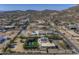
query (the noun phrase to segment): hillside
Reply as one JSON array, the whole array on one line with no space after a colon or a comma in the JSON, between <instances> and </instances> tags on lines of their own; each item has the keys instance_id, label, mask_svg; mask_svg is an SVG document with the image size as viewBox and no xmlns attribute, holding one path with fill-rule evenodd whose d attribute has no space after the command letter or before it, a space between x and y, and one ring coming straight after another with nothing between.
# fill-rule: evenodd
<instances>
[{"instance_id":1,"label":"hillside","mask_svg":"<svg viewBox=\"0 0 79 59\"><path fill-rule=\"evenodd\" d=\"M43 17L52 17L49 19L52 19L52 21L57 22L58 21L59 22L63 21L72 22L79 22L79 5L75 5L77 6L74 6L70 8L60 11L54 10L48 10L48 9L40 11L34 10L29 10L23 11L19 10L11 11L0 12L0 19L4 18L7 19L11 19L9 20L14 19L18 18L16 17L27 16L25 15L30 14L32 16L33 20L35 19L39 19L40 18L41 19Z\"/></svg>"}]
</instances>

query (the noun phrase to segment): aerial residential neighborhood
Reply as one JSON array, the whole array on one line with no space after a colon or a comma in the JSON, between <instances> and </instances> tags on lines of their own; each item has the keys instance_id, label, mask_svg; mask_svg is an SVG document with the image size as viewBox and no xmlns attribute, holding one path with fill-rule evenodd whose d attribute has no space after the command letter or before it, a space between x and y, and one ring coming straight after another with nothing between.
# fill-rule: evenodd
<instances>
[{"instance_id":1,"label":"aerial residential neighborhood","mask_svg":"<svg viewBox=\"0 0 79 59\"><path fill-rule=\"evenodd\" d=\"M0 13L0 54L50 54L54 55L59 54L59 55L64 54L79 54L79 5L75 5L75 6L70 7L63 10L52 10L48 9L40 10L24 10L26 11L21 10L17 9L19 10L2 11Z\"/></svg>"}]
</instances>

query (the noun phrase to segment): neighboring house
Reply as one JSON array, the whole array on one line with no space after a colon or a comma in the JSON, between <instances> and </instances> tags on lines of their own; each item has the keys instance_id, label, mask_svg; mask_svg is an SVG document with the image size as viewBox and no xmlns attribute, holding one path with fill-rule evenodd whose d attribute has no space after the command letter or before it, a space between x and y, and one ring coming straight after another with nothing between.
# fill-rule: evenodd
<instances>
[{"instance_id":1,"label":"neighboring house","mask_svg":"<svg viewBox=\"0 0 79 59\"><path fill-rule=\"evenodd\" d=\"M76 26L77 29L75 30L79 31L79 23L77 23L77 28Z\"/></svg>"},{"instance_id":2,"label":"neighboring house","mask_svg":"<svg viewBox=\"0 0 79 59\"><path fill-rule=\"evenodd\" d=\"M0 43L3 43L7 38L8 37L0 36Z\"/></svg>"},{"instance_id":3,"label":"neighboring house","mask_svg":"<svg viewBox=\"0 0 79 59\"><path fill-rule=\"evenodd\" d=\"M14 29L16 27L14 26L4 26L5 29Z\"/></svg>"},{"instance_id":4,"label":"neighboring house","mask_svg":"<svg viewBox=\"0 0 79 59\"><path fill-rule=\"evenodd\" d=\"M79 31L79 24L77 22L76 24L72 24L66 25L67 28L72 30Z\"/></svg>"},{"instance_id":5,"label":"neighboring house","mask_svg":"<svg viewBox=\"0 0 79 59\"><path fill-rule=\"evenodd\" d=\"M70 24L66 26L66 27L70 29L75 30L77 29L77 24Z\"/></svg>"},{"instance_id":6,"label":"neighboring house","mask_svg":"<svg viewBox=\"0 0 79 59\"><path fill-rule=\"evenodd\" d=\"M40 33L38 31L34 31L33 30L32 35L38 35Z\"/></svg>"},{"instance_id":7,"label":"neighboring house","mask_svg":"<svg viewBox=\"0 0 79 59\"><path fill-rule=\"evenodd\" d=\"M4 29L0 29L0 32L6 32L6 30Z\"/></svg>"}]
</instances>

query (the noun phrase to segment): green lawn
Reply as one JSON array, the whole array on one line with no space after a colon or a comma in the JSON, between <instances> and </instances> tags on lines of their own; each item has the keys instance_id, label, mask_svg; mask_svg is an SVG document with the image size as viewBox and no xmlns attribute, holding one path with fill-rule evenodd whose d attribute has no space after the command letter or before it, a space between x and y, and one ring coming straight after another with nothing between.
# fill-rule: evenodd
<instances>
[{"instance_id":1,"label":"green lawn","mask_svg":"<svg viewBox=\"0 0 79 59\"><path fill-rule=\"evenodd\" d=\"M57 34L54 34L50 35L45 35L45 37L50 38L57 39L61 39L61 37Z\"/></svg>"}]
</instances>

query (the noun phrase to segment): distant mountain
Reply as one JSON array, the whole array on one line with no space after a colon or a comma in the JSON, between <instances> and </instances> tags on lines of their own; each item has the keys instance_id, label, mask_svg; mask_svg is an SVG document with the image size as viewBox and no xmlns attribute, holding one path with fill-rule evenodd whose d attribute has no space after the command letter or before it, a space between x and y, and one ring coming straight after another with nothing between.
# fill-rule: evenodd
<instances>
[{"instance_id":1,"label":"distant mountain","mask_svg":"<svg viewBox=\"0 0 79 59\"><path fill-rule=\"evenodd\" d=\"M46 10L42 10L42 12L58 12L60 11L54 10L44 9Z\"/></svg>"},{"instance_id":2,"label":"distant mountain","mask_svg":"<svg viewBox=\"0 0 79 59\"><path fill-rule=\"evenodd\" d=\"M0 18L5 18L12 19L22 16L26 16L27 14L31 14L33 18L34 17L37 18L42 17L46 17L51 15L52 19L53 17L55 18L51 20L55 20L58 21L56 20L61 21L75 22L79 22L79 5L77 5L72 7L71 7L67 9L61 11L53 10L46 9L41 11L35 10L29 10L23 11L19 10L9 11L1 11L0 14Z\"/></svg>"},{"instance_id":3,"label":"distant mountain","mask_svg":"<svg viewBox=\"0 0 79 59\"><path fill-rule=\"evenodd\" d=\"M37 12L37 10L26 10L26 12Z\"/></svg>"},{"instance_id":4,"label":"distant mountain","mask_svg":"<svg viewBox=\"0 0 79 59\"><path fill-rule=\"evenodd\" d=\"M59 12L57 16L59 19L57 20L64 21L75 22L79 22L79 5L75 5L77 6L74 6L70 8L60 11L60 14ZM56 17L56 19L57 19L57 18Z\"/></svg>"},{"instance_id":5,"label":"distant mountain","mask_svg":"<svg viewBox=\"0 0 79 59\"><path fill-rule=\"evenodd\" d=\"M76 6L69 8L66 10L70 10L74 11L79 12L79 5L76 5Z\"/></svg>"}]
</instances>

